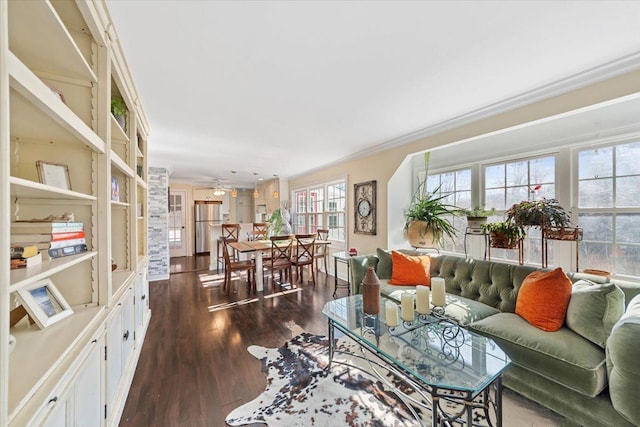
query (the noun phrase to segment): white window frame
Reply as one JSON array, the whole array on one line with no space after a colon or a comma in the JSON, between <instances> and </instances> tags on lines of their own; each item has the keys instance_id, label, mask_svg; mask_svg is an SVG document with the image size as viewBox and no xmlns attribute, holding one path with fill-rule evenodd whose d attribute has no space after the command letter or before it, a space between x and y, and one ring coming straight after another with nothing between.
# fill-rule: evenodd
<instances>
[{"instance_id":1,"label":"white window frame","mask_svg":"<svg viewBox=\"0 0 640 427\"><path fill-rule=\"evenodd\" d=\"M344 240L334 239L330 238L333 247L346 248L347 244L349 226L347 213L349 200L347 178L340 178L313 184L309 184L305 186L293 189L291 193L292 205L292 212L294 232L299 231L295 225L299 215L304 215L305 219L305 232L310 232L309 217L316 215L321 214L323 223L321 228L329 228L329 215L339 214L343 216L344 232ZM329 211L328 206L328 188L337 184L344 184L344 200L345 198L344 210ZM323 190L323 208L321 212L309 212L309 192L320 188ZM304 213L297 212L297 204L296 193L306 192L306 204Z\"/></svg>"}]
</instances>

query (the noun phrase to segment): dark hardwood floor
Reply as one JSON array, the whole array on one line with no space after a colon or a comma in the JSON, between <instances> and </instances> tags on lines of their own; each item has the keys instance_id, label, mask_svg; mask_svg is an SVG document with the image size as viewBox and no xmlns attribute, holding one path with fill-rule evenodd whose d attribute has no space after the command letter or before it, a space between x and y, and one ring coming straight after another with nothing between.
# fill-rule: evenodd
<instances>
[{"instance_id":1,"label":"dark hardwood floor","mask_svg":"<svg viewBox=\"0 0 640 427\"><path fill-rule=\"evenodd\" d=\"M234 280L232 291L228 296L222 289L222 285L206 287L201 282L200 275L208 275L208 255L173 259L170 280L150 282L150 302L152 317L120 424L122 426L225 426L225 417L232 409L255 398L267 386L260 362L245 350L252 344L276 348L292 337L297 325L306 331L318 334L327 334L327 321L321 313L324 303L332 298L335 278L319 273L316 286L306 283L301 286L301 291L282 294L279 286L273 292L268 278L263 293L249 295L246 280ZM340 289L337 296L346 296L346 289ZM225 308L225 304L242 302ZM213 277L202 277L208 283Z\"/></svg>"}]
</instances>

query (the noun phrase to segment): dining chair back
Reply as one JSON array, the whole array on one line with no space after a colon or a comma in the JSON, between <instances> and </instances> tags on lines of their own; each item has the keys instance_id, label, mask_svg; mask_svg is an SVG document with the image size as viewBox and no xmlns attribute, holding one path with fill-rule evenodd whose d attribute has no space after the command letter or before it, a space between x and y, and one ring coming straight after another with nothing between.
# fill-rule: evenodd
<instances>
[{"instance_id":1,"label":"dining chair back","mask_svg":"<svg viewBox=\"0 0 640 427\"><path fill-rule=\"evenodd\" d=\"M328 245L324 244L316 244L314 255L316 272L318 269L318 260L324 259L324 270L325 274L328 273L327 265L328 259ZM320 241L327 241L329 236L329 229L317 229L316 239Z\"/></svg>"},{"instance_id":2,"label":"dining chair back","mask_svg":"<svg viewBox=\"0 0 640 427\"><path fill-rule=\"evenodd\" d=\"M256 240L265 240L267 237L267 223L253 223L253 239Z\"/></svg>"},{"instance_id":3,"label":"dining chair back","mask_svg":"<svg viewBox=\"0 0 640 427\"><path fill-rule=\"evenodd\" d=\"M223 290L226 290L227 294L230 292L231 284L231 273L242 271L247 271L247 281L250 289L255 293L256 291L256 282L255 278L256 270L254 261L250 259L248 260L238 261L232 260L229 251L234 249L228 245L229 241L225 240L223 242L223 247L222 251L225 264L225 276Z\"/></svg>"},{"instance_id":4,"label":"dining chair back","mask_svg":"<svg viewBox=\"0 0 640 427\"><path fill-rule=\"evenodd\" d=\"M287 278L291 283L292 271L293 239L292 236L287 235L283 236L270 236L271 246L270 260L264 264L265 268L271 272L272 282L275 289L275 272L278 271L281 286Z\"/></svg>"},{"instance_id":5,"label":"dining chair back","mask_svg":"<svg viewBox=\"0 0 640 427\"><path fill-rule=\"evenodd\" d=\"M315 274L314 261L316 234L296 234L295 236L296 242L294 256L292 262L296 269L297 281L302 284L304 266L309 266L311 273L313 283L315 286Z\"/></svg>"},{"instance_id":6,"label":"dining chair back","mask_svg":"<svg viewBox=\"0 0 640 427\"><path fill-rule=\"evenodd\" d=\"M225 242L237 242L239 238L240 232L240 224L222 224L221 229L221 234L217 242L217 259L216 268L222 267L223 271L225 267L225 262L223 252ZM233 260L237 260L237 257L234 251L232 258Z\"/></svg>"}]
</instances>

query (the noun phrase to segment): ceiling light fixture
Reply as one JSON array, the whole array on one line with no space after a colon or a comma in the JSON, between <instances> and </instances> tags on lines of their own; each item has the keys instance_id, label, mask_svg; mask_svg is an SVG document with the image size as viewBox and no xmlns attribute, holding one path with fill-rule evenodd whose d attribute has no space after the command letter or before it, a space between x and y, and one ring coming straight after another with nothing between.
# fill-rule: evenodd
<instances>
[{"instance_id":1,"label":"ceiling light fixture","mask_svg":"<svg viewBox=\"0 0 640 427\"><path fill-rule=\"evenodd\" d=\"M236 198L238 194L238 192L235 187L236 186L233 186L230 192L230 196L233 198ZM231 171L231 172L234 177L236 173L238 172L234 170Z\"/></svg>"},{"instance_id":2,"label":"ceiling light fixture","mask_svg":"<svg viewBox=\"0 0 640 427\"><path fill-rule=\"evenodd\" d=\"M216 196L223 196L225 193L225 191L219 188L215 188L213 192L213 195Z\"/></svg>"},{"instance_id":3,"label":"ceiling light fixture","mask_svg":"<svg viewBox=\"0 0 640 427\"><path fill-rule=\"evenodd\" d=\"M259 196L259 193L257 189L257 180L255 181L253 197L256 198L260 197ZM253 175L255 176L259 175L258 174L254 172Z\"/></svg>"}]
</instances>

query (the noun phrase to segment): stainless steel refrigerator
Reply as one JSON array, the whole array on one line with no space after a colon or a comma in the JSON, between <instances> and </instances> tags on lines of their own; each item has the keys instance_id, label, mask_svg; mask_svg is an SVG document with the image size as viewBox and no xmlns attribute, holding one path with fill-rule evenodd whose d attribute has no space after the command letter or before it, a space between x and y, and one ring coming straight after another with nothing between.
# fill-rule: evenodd
<instances>
[{"instance_id":1,"label":"stainless steel refrigerator","mask_svg":"<svg viewBox=\"0 0 640 427\"><path fill-rule=\"evenodd\" d=\"M218 201L195 201L194 211L195 239L195 253L208 253L210 250L210 237L209 225L220 225L222 222L222 202Z\"/></svg>"}]
</instances>

